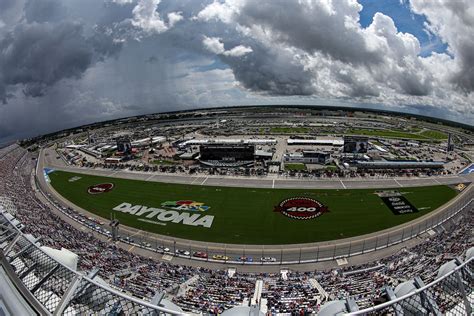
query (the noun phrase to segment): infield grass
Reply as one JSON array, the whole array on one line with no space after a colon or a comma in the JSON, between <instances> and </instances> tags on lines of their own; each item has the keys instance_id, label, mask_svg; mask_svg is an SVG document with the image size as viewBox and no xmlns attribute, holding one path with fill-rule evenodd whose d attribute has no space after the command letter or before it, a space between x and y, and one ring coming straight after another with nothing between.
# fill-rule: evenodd
<instances>
[{"instance_id":1,"label":"infield grass","mask_svg":"<svg viewBox=\"0 0 474 316\"><path fill-rule=\"evenodd\" d=\"M302 163L285 163L285 170L292 171L299 171L306 170L306 165Z\"/></svg>"},{"instance_id":2,"label":"infield grass","mask_svg":"<svg viewBox=\"0 0 474 316\"><path fill-rule=\"evenodd\" d=\"M121 224L164 235L203 241L242 244L288 244L321 241L344 238L379 231L409 221L426 214L444 204L456 195L456 191L447 186L438 186L398 189L420 212L395 216L375 193L375 189L349 190L280 189L219 187L151 182L95 176L58 171L49 174L53 188L64 197L76 205L91 212L108 219L113 211ZM137 220L137 216L111 210L123 202L151 207L161 208L163 201L192 200L205 203L210 209L199 214L214 215L214 220L211 228L197 227L167 222L165 226ZM310 197L321 202L329 208L329 212L310 220L295 220L272 210L284 199L299 196ZM87 193L88 187L99 183L114 183L113 191L95 195ZM81 179L71 182L67 181L75 176Z\"/></svg>"}]
</instances>

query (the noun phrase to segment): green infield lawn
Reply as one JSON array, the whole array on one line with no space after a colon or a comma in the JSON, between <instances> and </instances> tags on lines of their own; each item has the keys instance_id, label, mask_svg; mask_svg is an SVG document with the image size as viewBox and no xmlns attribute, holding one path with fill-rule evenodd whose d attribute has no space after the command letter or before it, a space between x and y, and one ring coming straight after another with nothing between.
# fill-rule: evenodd
<instances>
[{"instance_id":1,"label":"green infield lawn","mask_svg":"<svg viewBox=\"0 0 474 316\"><path fill-rule=\"evenodd\" d=\"M103 177L57 171L53 171L49 176L52 185L56 191L76 205L105 218L110 218L110 213L114 212L122 224L165 235L196 240L240 244L283 244L300 243L338 239L373 232L394 226L414 219L435 209L454 197L457 193L448 186L437 186L400 189L409 202L419 209L417 213L394 215L376 194L374 189L354 190L267 189L220 187L161 183ZM111 210L123 202L132 204L167 209L160 205L167 201L192 200L203 203L211 208L206 211L196 213L215 216L211 227L193 226L168 222L159 222L155 217L152 223L138 220L138 216ZM329 212L309 220L300 220L289 218L278 212L274 212L274 207L287 198L302 196L318 200L329 208ZM114 187L111 191L93 195L88 193L88 186L103 183L113 183Z\"/></svg>"},{"instance_id":2,"label":"green infield lawn","mask_svg":"<svg viewBox=\"0 0 474 316\"><path fill-rule=\"evenodd\" d=\"M302 163L285 163L285 170L293 171L297 171L306 170L306 165Z\"/></svg>"},{"instance_id":3,"label":"green infield lawn","mask_svg":"<svg viewBox=\"0 0 474 316\"><path fill-rule=\"evenodd\" d=\"M444 140L448 138L448 136L446 133L434 130L426 130L422 132L421 131L420 135L433 139L440 140Z\"/></svg>"},{"instance_id":4,"label":"green infield lawn","mask_svg":"<svg viewBox=\"0 0 474 316\"><path fill-rule=\"evenodd\" d=\"M375 130L365 129L353 129L347 134L361 135L378 137L391 138L404 139L427 140L428 138L423 135L411 133L399 130L379 130L373 129Z\"/></svg>"},{"instance_id":5,"label":"green infield lawn","mask_svg":"<svg viewBox=\"0 0 474 316\"><path fill-rule=\"evenodd\" d=\"M271 127L270 131L271 133L284 134L301 134L308 133L310 130L310 128L304 127Z\"/></svg>"}]
</instances>

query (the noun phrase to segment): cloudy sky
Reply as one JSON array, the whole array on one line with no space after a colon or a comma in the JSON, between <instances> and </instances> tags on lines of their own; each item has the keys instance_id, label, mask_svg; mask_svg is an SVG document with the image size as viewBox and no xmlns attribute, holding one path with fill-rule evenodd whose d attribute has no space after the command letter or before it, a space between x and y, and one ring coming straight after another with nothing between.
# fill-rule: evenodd
<instances>
[{"instance_id":1,"label":"cloudy sky","mask_svg":"<svg viewBox=\"0 0 474 316\"><path fill-rule=\"evenodd\" d=\"M139 114L213 106L248 104L299 104L352 105L412 112L441 117L470 124L474 123L474 0L462 0L222 0L0 0L0 141L29 136L96 121Z\"/></svg>"}]
</instances>

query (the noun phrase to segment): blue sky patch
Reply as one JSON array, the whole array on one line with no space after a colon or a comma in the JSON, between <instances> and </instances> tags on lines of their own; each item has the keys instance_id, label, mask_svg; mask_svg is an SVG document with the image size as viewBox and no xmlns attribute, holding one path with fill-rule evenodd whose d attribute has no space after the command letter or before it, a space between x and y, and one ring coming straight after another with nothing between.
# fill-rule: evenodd
<instances>
[{"instance_id":1,"label":"blue sky patch","mask_svg":"<svg viewBox=\"0 0 474 316\"><path fill-rule=\"evenodd\" d=\"M421 47L420 55L424 57L429 56L432 52L445 53L447 49L447 44L443 43L437 36L432 35L428 35L424 28L424 24L426 20L425 16L415 14L410 10L408 1L405 3L401 3L400 0L359 0L359 3L364 7L360 13L360 23L364 28L370 25L376 12L380 12L392 18L399 32L410 33L417 37L420 43Z\"/></svg>"}]
</instances>

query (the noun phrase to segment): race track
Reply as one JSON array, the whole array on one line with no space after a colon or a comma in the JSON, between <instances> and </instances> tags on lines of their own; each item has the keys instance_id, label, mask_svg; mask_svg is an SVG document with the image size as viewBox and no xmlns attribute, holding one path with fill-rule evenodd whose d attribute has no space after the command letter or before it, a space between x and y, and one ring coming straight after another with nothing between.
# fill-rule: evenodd
<instances>
[{"instance_id":1,"label":"race track","mask_svg":"<svg viewBox=\"0 0 474 316\"><path fill-rule=\"evenodd\" d=\"M229 264L233 266L240 264L234 260L241 256L251 256L256 262L261 257L274 257L276 261L274 266L263 265L259 262L239 266L239 271L275 271L282 266L303 270L315 269L314 262L321 262L334 266L334 259L353 256L351 263L370 261L382 256L386 256L407 243L420 242L412 237L426 237L432 233L436 233L437 225L454 219L467 208L472 208L474 189L470 186L456 198L437 210L406 224L362 236L325 242L290 245L237 245L199 242L148 233L132 228L121 226L120 231L121 236L133 236L136 242L148 241L155 250L158 245L168 247L172 250L179 249L190 251L203 251L208 253L210 259L214 254L225 255L231 258ZM73 172L121 178L184 184L222 186L270 188L350 189L357 188L393 188L447 184L471 183L474 175L470 174L443 177L423 178L375 179L342 180L337 179L319 180L274 178L234 178L211 176L198 176L105 170L80 168L67 166L56 158L54 151L44 155L45 151L42 151L38 160L37 179L43 191L51 192L55 199L64 205L73 207L80 212L93 217L96 216L72 204L57 194L45 180L42 173L44 167ZM223 262L210 260L206 261L186 260L182 258L164 256L155 252L132 245L120 243L126 249L145 255L176 262L217 268L223 266ZM84 229L81 224L76 222L77 229Z\"/></svg>"}]
</instances>

